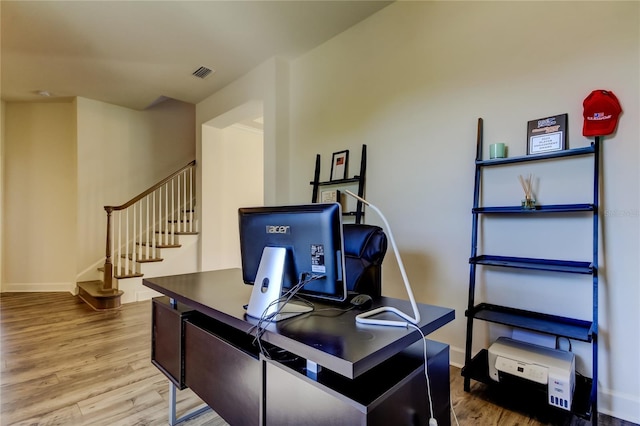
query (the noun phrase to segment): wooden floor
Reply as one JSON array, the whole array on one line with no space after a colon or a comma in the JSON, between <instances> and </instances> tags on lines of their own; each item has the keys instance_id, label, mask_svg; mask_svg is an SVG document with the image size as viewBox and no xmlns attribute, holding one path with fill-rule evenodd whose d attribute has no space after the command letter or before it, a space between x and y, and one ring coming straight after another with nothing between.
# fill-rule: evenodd
<instances>
[{"instance_id":1,"label":"wooden floor","mask_svg":"<svg viewBox=\"0 0 640 426\"><path fill-rule=\"evenodd\" d=\"M168 425L168 381L150 362L150 301L123 305L119 310L111 312L95 312L77 298L67 293L5 293L0 296L0 424L4 426L13 425L124 425ZM451 372L453 405L460 425L541 425L546 424L504 409L490 402L491 396L480 384L475 384L472 393L463 392L459 369L452 367ZM201 405L201 401L190 390L178 391L178 416ZM183 424L187 426L221 426L227 424L211 410ZM601 425L631 425L631 423L600 416ZM575 418L569 424L578 426L589 424Z\"/></svg>"}]
</instances>

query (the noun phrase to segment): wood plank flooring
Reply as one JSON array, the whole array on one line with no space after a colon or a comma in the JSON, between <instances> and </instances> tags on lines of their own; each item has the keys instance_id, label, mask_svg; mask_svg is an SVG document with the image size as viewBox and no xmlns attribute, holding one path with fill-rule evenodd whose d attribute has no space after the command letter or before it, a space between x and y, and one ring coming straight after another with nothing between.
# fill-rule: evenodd
<instances>
[{"instance_id":1,"label":"wood plank flooring","mask_svg":"<svg viewBox=\"0 0 640 426\"><path fill-rule=\"evenodd\" d=\"M97 426L168 425L169 381L150 363L151 307L149 301L123 305L119 310L110 312L96 312L70 293L2 293L0 299L0 425L46 425ZM544 423L494 405L481 384L474 384L474 393L463 392L459 368L451 367L452 399L460 425L544 425ZM188 389L178 392L178 417L202 405L202 401ZM227 424L211 410L182 424L186 426L222 426ZM627 426L632 424L601 416L601 425ZM580 426L589 424L578 420L572 420L571 425Z\"/></svg>"}]
</instances>

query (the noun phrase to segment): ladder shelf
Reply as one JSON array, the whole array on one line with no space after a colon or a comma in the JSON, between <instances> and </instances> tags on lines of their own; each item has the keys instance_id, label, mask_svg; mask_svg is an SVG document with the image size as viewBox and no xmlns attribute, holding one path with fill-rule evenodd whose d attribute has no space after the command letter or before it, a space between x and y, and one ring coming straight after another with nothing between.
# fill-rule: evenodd
<instances>
[{"instance_id":1,"label":"ladder shelf","mask_svg":"<svg viewBox=\"0 0 640 426\"><path fill-rule=\"evenodd\" d=\"M465 312L467 323L464 366L462 370L465 391L471 391L471 379L495 386L516 398L521 390L515 383L496 381L488 375L488 348L473 354L474 320L482 321L578 341L589 343L591 347L591 358L592 377L587 377L577 374L571 413L590 420L593 425L597 425L598 339L598 224L600 141L599 136L588 146L539 154L486 160L482 159L483 129L483 120L478 118L474 192L472 215L471 255L469 259L469 287L467 308ZM531 209L526 209L521 206L484 206L481 201L483 168L539 161L556 161L577 156L591 156L593 171L593 199L585 203L538 205ZM522 220L543 216L567 219L588 215L592 216L592 259L585 261L494 255L478 252L480 226L479 221L482 216L495 216ZM495 304L488 301L476 302L476 277L479 270L494 268L497 274L500 269L508 268L526 271L542 271L546 274L562 275L575 274L591 276L591 319L580 319ZM541 405L532 404L531 410L548 410L557 415L570 413L564 410L549 406L543 397ZM537 291L528 286L526 290ZM493 277L486 276L487 282Z\"/></svg>"}]
</instances>

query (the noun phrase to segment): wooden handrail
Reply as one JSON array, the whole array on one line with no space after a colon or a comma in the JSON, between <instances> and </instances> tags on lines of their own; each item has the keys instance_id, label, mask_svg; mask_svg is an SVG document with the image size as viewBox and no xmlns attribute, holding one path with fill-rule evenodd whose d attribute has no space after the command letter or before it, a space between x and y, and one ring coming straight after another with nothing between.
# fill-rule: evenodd
<instances>
[{"instance_id":1,"label":"wooden handrail","mask_svg":"<svg viewBox=\"0 0 640 426\"><path fill-rule=\"evenodd\" d=\"M159 188L166 183L187 169L195 165L197 161L193 160L185 166L141 193L133 198L127 202L119 206L104 206L104 209L108 212L117 211L125 209L129 207Z\"/></svg>"},{"instance_id":2,"label":"wooden handrail","mask_svg":"<svg viewBox=\"0 0 640 426\"><path fill-rule=\"evenodd\" d=\"M111 224L111 216L113 211L117 211L124 210L130 207L162 187L187 170L195 166L197 161L193 160L182 168L168 176L122 205L118 206L104 206L107 216L106 248L106 252L103 277L103 284L100 291L106 294L119 291L113 287L113 264L111 256L112 245Z\"/></svg>"}]
</instances>

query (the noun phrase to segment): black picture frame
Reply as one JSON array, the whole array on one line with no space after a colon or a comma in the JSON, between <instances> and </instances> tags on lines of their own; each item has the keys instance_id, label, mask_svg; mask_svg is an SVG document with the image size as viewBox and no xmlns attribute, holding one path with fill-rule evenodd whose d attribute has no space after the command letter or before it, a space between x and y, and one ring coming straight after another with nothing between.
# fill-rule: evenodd
<instances>
[{"instance_id":1,"label":"black picture frame","mask_svg":"<svg viewBox=\"0 0 640 426\"><path fill-rule=\"evenodd\" d=\"M331 170L330 181L343 180L347 178L349 155L349 150L344 150L337 152L333 153L332 157Z\"/></svg>"},{"instance_id":2,"label":"black picture frame","mask_svg":"<svg viewBox=\"0 0 640 426\"><path fill-rule=\"evenodd\" d=\"M529 121L527 127L527 155L538 155L567 149L567 131L568 113L547 117L535 120Z\"/></svg>"}]
</instances>

